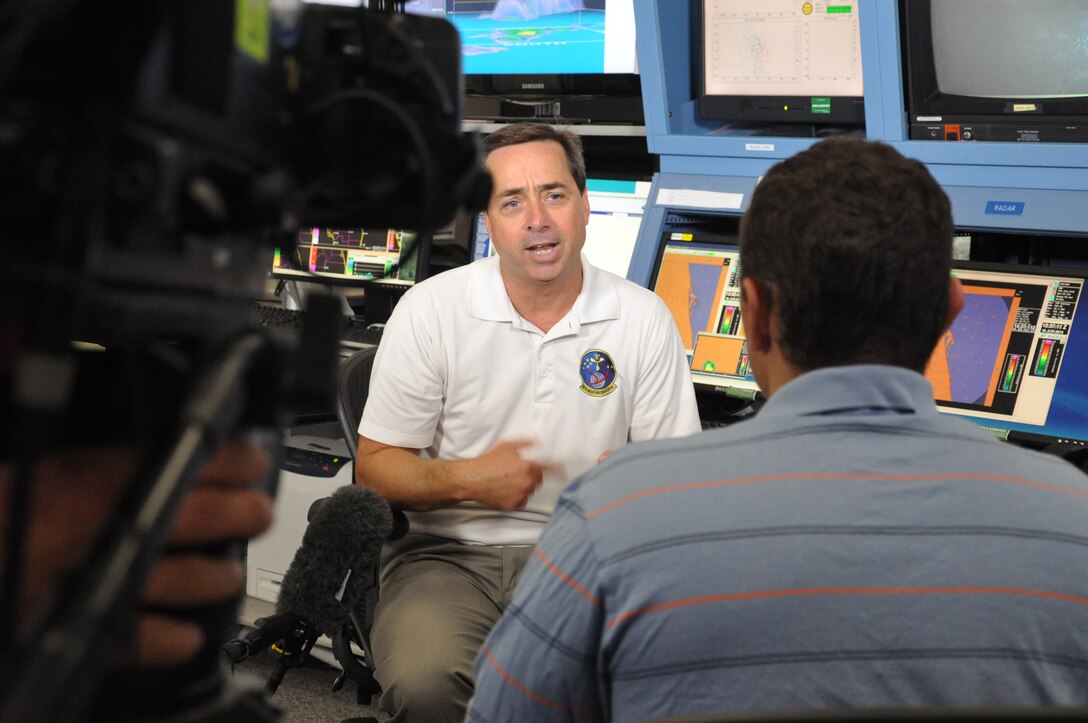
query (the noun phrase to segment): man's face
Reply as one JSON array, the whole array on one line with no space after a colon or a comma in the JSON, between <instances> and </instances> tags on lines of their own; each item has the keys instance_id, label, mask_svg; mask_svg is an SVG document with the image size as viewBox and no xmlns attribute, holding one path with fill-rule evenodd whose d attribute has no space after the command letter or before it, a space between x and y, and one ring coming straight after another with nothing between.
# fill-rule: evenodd
<instances>
[{"instance_id":1,"label":"man's face","mask_svg":"<svg viewBox=\"0 0 1088 723\"><path fill-rule=\"evenodd\" d=\"M580 253L584 244L589 212L588 198L578 191L561 146L554 141L533 141L498 149L490 154L486 164L492 175L493 190L485 216L486 226L500 257L505 282L527 288L578 278L580 284Z\"/></svg>"}]
</instances>

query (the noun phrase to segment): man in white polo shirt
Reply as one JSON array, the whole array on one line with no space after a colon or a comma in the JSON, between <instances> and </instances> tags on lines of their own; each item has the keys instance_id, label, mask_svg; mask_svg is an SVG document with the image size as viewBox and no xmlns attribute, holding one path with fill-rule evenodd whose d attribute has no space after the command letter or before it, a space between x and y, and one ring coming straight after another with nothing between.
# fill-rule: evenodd
<instances>
[{"instance_id":1,"label":"man in white polo shirt","mask_svg":"<svg viewBox=\"0 0 1088 723\"><path fill-rule=\"evenodd\" d=\"M395 307L376 357L360 432L355 479L408 512L412 533L390 547L382 574L381 592L372 638L383 705L397 721L461 721L472 690L472 666L477 651L508 602L521 571L563 488L607 453L631 441L682 436L700 429L684 348L669 311L653 292L589 265L582 253L589 211L580 138L543 124L523 123L505 127L484 139L483 152L495 186L484 218L499 255L439 275L414 287Z\"/></svg>"}]
</instances>

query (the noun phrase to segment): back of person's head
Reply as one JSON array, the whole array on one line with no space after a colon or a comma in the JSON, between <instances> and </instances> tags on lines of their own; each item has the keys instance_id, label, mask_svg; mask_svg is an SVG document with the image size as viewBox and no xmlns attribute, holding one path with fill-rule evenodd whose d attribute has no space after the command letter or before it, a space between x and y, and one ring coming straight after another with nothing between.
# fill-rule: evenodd
<instances>
[{"instance_id":1,"label":"back of person's head","mask_svg":"<svg viewBox=\"0 0 1088 723\"><path fill-rule=\"evenodd\" d=\"M758 184L741 224L741 274L755 280L770 301L771 310L779 324L779 343L787 362L798 371L861 363L891 364L922 371L947 322L953 227L949 199L921 162L907 159L886 144L849 139L826 140L773 167Z\"/></svg>"},{"instance_id":2,"label":"back of person's head","mask_svg":"<svg viewBox=\"0 0 1088 723\"><path fill-rule=\"evenodd\" d=\"M547 124L538 122L521 122L504 126L485 137L481 145L482 151L482 162L486 164L487 159L492 152L504 147L537 141L550 141L558 143L563 149L572 176L580 193L585 192L586 182L586 175L582 141L580 137L571 131L559 129Z\"/></svg>"}]
</instances>

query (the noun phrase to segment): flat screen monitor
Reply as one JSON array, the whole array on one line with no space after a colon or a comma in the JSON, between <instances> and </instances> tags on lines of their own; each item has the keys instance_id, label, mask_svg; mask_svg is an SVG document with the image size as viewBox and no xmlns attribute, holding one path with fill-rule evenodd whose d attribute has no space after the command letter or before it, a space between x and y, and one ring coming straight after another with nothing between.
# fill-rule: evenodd
<instances>
[{"instance_id":1,"label":"flat screen monitor","mask_svg":"<svg viewBox=\"0 0 1088 723\"><path fill-rule=\"evenodd\" d=\"M740 310L740 254L735 242L693 232L666 231L662 236L659 258L649 286L665 303L671 312L687 352L692 379L698 391L722 393L739 398L754 399L759 389L751 370Z\"/></svg>"},{"instance_id":2,"label":"flat screen monitor","mask_svg":"<svg viewBox=\"0 0 1088 723\"><path fill-rule=\"evenodd\" d=\"M940 411L964 416L1004 438L1031 443L1073 442L1088 443L1088 305L1083 303L1087 270L977 263L957 261L952 272L963 284L967 304L935 349L926 371Z\"/></svg>"},{"instance_id":3,"label":"flat screen monitor","mask_svg":"<svg viewBox=\"0 0 1088 723\"><path fill-rule=\"evenodd\" d=\"M475 117L473 99L478 98L529 104L559 101L559 117L593 114L592 120L638 121L641 117L641 92L635 45L634 0L419 0L407 3L406 10L442 14L458 29L462 40L462 62L466 99L466 115ZM603 99L613 99L612 108Z\"/></svg>"},{"instance_id":4,"label":"flat screen monitor","mask_svg":"<svg viewBox=\"0 0 1088 723\"><path fill-rule=\"evenodd\" d=\"M591 211L586 231L586 240L583 251L591 264L622 277L626 277L637 239L645 206L651 186L650 181L588 178L587 189ZM473 261L496 254L481 213L476 219L471 246Z\"/></svg>"},{"instance_id":5,"label":"flat screen monitor","mask_svg":"<svg viewBox=\"0 0 1088 723\"><path fill-rule=\"evenodd\" d=\"M276 249L271 272L274 278L317 283L336 286L366 286L371 284L406 287L423 278L426 272L426 250L414 232L395 229L373 228L336 229L314 227L301 229L298 234L296 247L292 250Z\"/></svg>"},{"instance_id":6,"label":"flat screen monitor","mask_svg":"<svg viewBox=\"0 0 1088 723\"><path fill-rule=\"evenodd\" d=\"M905 0L901 5L905 77L912 138L926 140L946 140L1083 142L1088 139L1085 120L1088 108L1088 4L1080 0Z\"/></svg>"},{"instance_id":7,"label":"flat screen monitor","mask_svg":"<svg viewBox=\"0 0 1088 723\"><path fill-rule=\"evenodd\" d=\"M701 0L701 82L699 113L705 119L767 123L799 123L819 125L861 125L864 121L863 88L858 0L799 2L791 0Z\"/></svg>"}]
</instances>

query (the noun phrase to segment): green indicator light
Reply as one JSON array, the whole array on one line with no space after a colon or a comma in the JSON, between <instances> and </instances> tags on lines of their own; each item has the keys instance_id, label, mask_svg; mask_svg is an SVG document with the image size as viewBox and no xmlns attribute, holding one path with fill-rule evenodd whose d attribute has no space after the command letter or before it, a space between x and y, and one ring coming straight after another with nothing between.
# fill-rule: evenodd
<instances>
[{"instance_id":1,"label":"green indicator light","mask_svg":"<svg viewBox=\"0 0 1088 723\"><path fill-rule=\"evenodd\" d=\"M827 14L848 14L852 13L853 7L850 5L832 5L827 7Z\"/></svg>"}]
</instances>

